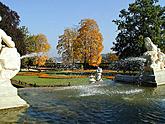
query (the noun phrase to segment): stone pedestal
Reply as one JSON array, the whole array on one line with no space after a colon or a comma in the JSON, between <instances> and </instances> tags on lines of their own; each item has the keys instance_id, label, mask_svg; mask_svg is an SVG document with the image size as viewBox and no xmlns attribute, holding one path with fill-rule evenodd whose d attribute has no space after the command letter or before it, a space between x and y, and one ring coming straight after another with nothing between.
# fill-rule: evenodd
<instances>
[{"instance_id":1,"label":"stone pedestal","mask_svg":"<svg viewBox=\"0 0 165 124\"><path fill-rule=\"evenodd\" d=\"M6 34L1 28L0 30L0 109L6 109L18 107L28 106L28 104L22 99L17 95L17 89L11 85L10 79L12 78L19 72L20 68L20 63L21 65L20 59L20 55L15 47L15 43L13 42L11 37ZM2 41L6 44L5 45L1 45ZM1 18L0 16L0 20L1 22Z\"/></svg>"},{"instance_id":2,"label":"stone pedestal","mask_svg":"<svg viewBox=\"0 0 165 124\"><path fill-rule=\"evenodd\" d=\"M154 71L154 70L150 72L145 72L143 75L143 82L144 84L148 84L153 86L157 86L165 84L165 70Z\"/></svg>"},{"instance_id":3,"label":"stone pedestal","mask_svg":"<svg viewBox=\"0 0 165 124\"><path fill-rule=\"evenodd\" d=\"M89 75L89 83L91 84L96 83L95 76L91 75L90 77Z\"/></svg>"},{"instance_id":4,"label":"stone pedestal","mask_svg":"<svg viewBox=\"0 0 165 124\"><path fill-rule=\"evenodd\" d=\"M22 99L18 96L17 92L17 88L13 87L10 80L8 79L4 79L6 80L0 80L0 109L6 109L18 107L28 107L28 104Z\"/></svg>"},{"instance_id":5,"label":"stone pedestal","mask_svg":"<svg viewBox=\"0 0 165 124\"><path fill-rule=\"evenodd\" d=\"M144 72L140 81L141 84L147 86L152 86L154 87L165 84L165 70L154 71L153 69L153 71L145 72ZM121 75L119 74L115 76L115 81L120 82L133 83L135 83L133 84L138 83L139 77L139 76L122 75Z\"/></svg>"},{"instance_id":6,"label":"stone pedestal","mask_svg":"<svg viewBox=\"0 0 165 124\"><path fill-rule=\"evenodd\" d=\"M120 82L129 83L136 84L138 80L138 76L125 75L117 74L115 77L115 81Z\"/></svg>"}]
</instances>

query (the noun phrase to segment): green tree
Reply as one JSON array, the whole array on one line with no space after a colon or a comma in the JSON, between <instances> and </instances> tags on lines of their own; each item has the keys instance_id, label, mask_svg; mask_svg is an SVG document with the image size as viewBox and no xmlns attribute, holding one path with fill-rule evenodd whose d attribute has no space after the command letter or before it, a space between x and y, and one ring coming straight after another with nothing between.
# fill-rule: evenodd
<instances>
[{"instance_id":1,"label":"green tree","mask_svg":"<svg viewBox=\"0 0 165 124\"><path fill-rule=\"evenodd\" d=\"M118 61L118 57L115 53L111 52L110 53L102 54L102 63L109 63L113 62Z\"/></svg>"},{"instance_id":2,"label":"green tree","mask_svg":"<svg viewBox=\"0 0 165 124\"><path fill-rule=\"evenodd\" d=\"M45 66L48 67L54 68L56 61L55 57L49 57L46 61Z\"/></svg>"},{"instance_id":3,"label":"green tree","mask_svg":"<svg viewBox=\"0 0 165 124\"><path fill-rule=\"evenodd\" d=\"M109 57L110 53L105 53L107 54L101 54L102 56L102 62L100 63L109 63L110 62Z\"/></svg>"},{"instance_id":4,"label":"green tree","mask_svg":"<svg viewBox=\"0 0 165 124\"><path fill-rule=\"evenodd\" d=\"M78 33L76 29L74 28L68 28L64 30L64 34L59 36L58 44L56 48L57 48L58 52L58 54L62 56L63 62L63 63L68 65L69 64L74 64L75 60L74 53L73 49L74 50L73 46L74 48L74 41L76 40Z\"/></svg>"},{"instance_id":5,"label":"green tree","mask_svg":"<svg viewBox=\"0 0 165 124\"><path fill-rule=\"evenodd\" d=\"M21 68L28 68L29 71L30 67L34 65L33 62L35 58L36 57L31 57L27 58L23 58L21 61Z\"/></svg>"},{"instance_id":6,"label":"green tree","mask_svg":"<svg viewBox=\"0 0 165 124\"><path fill-rule=\"evenodd\" d=\"M56 61L55 57L49 57L47 61L45 62L50 63L56 63Z\"/></svg>"},{"instance_id":7,"label":"green tree","mask_svg":"<svg viewBox=\"0 0 165 124\"><path fill-rule=\"evenodd\" d=\"M111 50L116 51L120 58L123 58L131 56L139 56L143 54L146 50L144 46L144 38L146 37L150 37L155 44L157 44L165 53L165 7L161 7L158 3L157 4L158 0L135 0L135 2L131 4L129 4L129 6L128 10L125 9L121 10L119 15L120 19L118 20L113 20L118 27L118 32L119 32L116 38L116 42L114 42L114 46Z\"/></svg>"},{"instance_id":8,"label":"green tree","mask_svg":"<svg viewBox=\"0 0 165 124\"><path fill-rule=\"evenodd\" d=\"M26 49L24 48L26 48L24 43L24 39L26 35L21 28L17 27L19 26L20 18L18 14L16 14L18 13L12 10L7 6L5 5L1 2L0 3L0 16L2 17L2 21L0 23L0 28L4 30L9 36L11 36L16 45L16 47L18 50L18 52L22 55L26 54Z\"/></svg>"}]
</instances>

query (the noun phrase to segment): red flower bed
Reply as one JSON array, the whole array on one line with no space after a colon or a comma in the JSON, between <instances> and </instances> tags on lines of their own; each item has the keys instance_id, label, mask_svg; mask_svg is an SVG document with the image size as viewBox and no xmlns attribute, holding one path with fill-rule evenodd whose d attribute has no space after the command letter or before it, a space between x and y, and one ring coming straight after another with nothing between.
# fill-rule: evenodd
<instances>
[{"instance_id":1,"label":"red flower bed","mask_svg":"<svg viewBox=\"0 0 165 124\"><path fill-rule=\"evenodd\" d=\"M102 76L105 78L109 79L114 80L115 76Z\"/></svg>"},{"instance_id":2,"label":"red flower bed","mask_svg":"<svg viewBox=\"0 0 165 124\"><path fill-rule=\"evenodd\" d=\"M46 74L35 72L22 72L24 73L19 73L16 75L23 76L43 76L41 75L45 76L48 76L48 74Z\"/></svg>"},{"instance_id":3,"label":"red flower bed","mask_svg":"<svg viewBox=\"0 0 165 124\"><path fill-rule=\"evenodd\" d=\"M57 76L59 75L55 76L45 75L40 75L39 78L47 78L60 79L65 79L78 78L86 78L88 76L59 76L61 75Z\"/></svg>"}]
</instances>

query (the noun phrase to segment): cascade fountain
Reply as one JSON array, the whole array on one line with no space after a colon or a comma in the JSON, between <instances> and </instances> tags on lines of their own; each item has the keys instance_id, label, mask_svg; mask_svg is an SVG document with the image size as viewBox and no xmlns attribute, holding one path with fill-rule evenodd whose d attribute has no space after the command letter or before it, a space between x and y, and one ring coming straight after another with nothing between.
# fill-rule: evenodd
<instances>
[{"instance_id":1,"label":"cascade fountain","mask_svg":"<svg viewBox=\"0 0 165 124\"><path fill-rule=\"evenodd\" d=\"M9 36L1 29L0 30L0 66L0 109L5 109L19 107L28 106L28 104L22 99L17 95L17 90L16 88L12 86L10 79L16 75L19 72L20 68L20 54L18 53L16 47L15 49L15 44ZM1 43L3 40L6 45L6 46L1 44Z\"/></svg>"},{"instance_id":2,"label":"cascade fountain","mask_svg":"<svg viewBox=\"0 0 165 124\"><path fill-rule=\"evenodd\" d=\"M142 84L152 86L156 86L160 85L165 84L165 54L161 52L160 48L159 48L153 43L149 37L146 37L144 41L145 41L145 46L147 50L148 51L144 53L143 56L139 57L139 59L144 59L143 63L142 61L143 67L142 66L142 65L140 66L141 70L139 74L134 76L130 75L119 75L119 74L115 76L115 81L124 82L128 82L128 83L132 82L133 83L138 82ZM145 66L144 64L145 62Z\"/></svg>"}]
</instances>

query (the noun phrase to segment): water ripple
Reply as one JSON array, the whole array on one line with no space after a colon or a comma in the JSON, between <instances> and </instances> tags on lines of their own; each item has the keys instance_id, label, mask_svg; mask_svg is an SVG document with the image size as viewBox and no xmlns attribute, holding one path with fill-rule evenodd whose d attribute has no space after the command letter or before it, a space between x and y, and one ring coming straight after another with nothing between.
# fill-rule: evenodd
<instances>
[{"instance_id":1,"label":"water ripple","mask_svg":"<svg viewBox=\"0 0 165 124\"><path fill-rule=\"evenodd\" d=\"M96 85L76 86L60 88L34 88L20 89L19 92L22 98L26 100L31 106L25 111L21 111L17 110L11 111L0 112L0 123L32 123L57 124L61 123L66 124L78 124L76 123L85 124L91 123L96 124L107 124L111 123L115 124L130 123L165 123L165 91L165 87L151 88L146 88L129 85L117 84L109 84L111 85L99 84L101 85Z\"/></svg>"}]
</instances>

